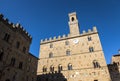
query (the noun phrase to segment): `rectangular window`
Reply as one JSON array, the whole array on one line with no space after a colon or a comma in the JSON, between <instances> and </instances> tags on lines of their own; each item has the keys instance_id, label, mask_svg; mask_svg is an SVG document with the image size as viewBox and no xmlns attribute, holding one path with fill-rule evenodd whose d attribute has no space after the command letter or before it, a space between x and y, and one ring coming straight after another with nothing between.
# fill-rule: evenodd
<instances>
[{"instance_id":1,"label":"rectangular window","mask_svg":"<svg viewBox=\"0 0 120 81\"><path fill-rule=\"evenodd\" d=\"M49 58L52 58L53 57L53 53L50 53L49 56Z\"/></svg>"},{"instance_id":2,"label":"rectangular window","mask_svg":"<svg viewBox=\"0 0 120 81\"><path fill-rule=\"evenodd\" d=\"M67 41L66 40L65 45L69 45L69 41Z\"/></svg>"},{"instance_id":3,"label":"rectangular window","mask_svg":"<svg viewBox=\"0 0 120 81\"><path fill-rule=\"evenodd\" d=\"M23 62L20 62L19 65L19 69L22 69L23 67Z\"/></svg>"},{"instance_id":4,"label":"rectangular window","mask_svg":"<svg viewBox=\"0 0 120 81\"><path fill-rule=\"evenodd\" d=\"M25 53L26 52L26 48L24 46L23 48L23 52Z\"/></svg>"},{"instance_id":5,"label":"rectangular window","mask_svg":"<svg viewBox=\"0 0 120 81\"><path fill-rule=\"evenodd\" d=\"M92 41L92 38L90 37L88 37L88 41Z\"/></svg>"},{"instance_id":6,"label":"rectangular window","mask_svg":"<svg viewBox=\"0 0 120 81\"><path fill-rule=\"evenodd\" d=\"M17 50L20 46L20 42L17 41L16 44L16 45Z\"/></svg>"},{"instance_id":7,"label":"rectangular window","mask_svg":"<svg viewBox=\"0 0 120 81\"><path fill-rule=\"evenodd\" d=\"M0 61L2 61L4 52L3 53L3 49L0 49Z\"/></svg>"},{"instance_id":8,"label":"rectangular window","mask_svg":"<svg viewBox=\"0 0 120 81\"><path fill-rule=\"evenodd\" d=\"M11 58L11 62L10 65L12 66L16 65L15 64L16 59L15 58Z\"/></svg>"},{"instance_id":9,"label":"rectangular window","mask_svg":"<svg viewBox=\"0 0 120 81\"><path fill-rule=\"evenodd\" d=\"M53 48L53 44L50 44L50 48Z\"/></svg>"},{"instance_id":10,"label":"rectangular window","mask_svg":"<svg viewBox=\"0 0 120 81\"><path fill-rule=\"evenodd\" d=\"M94 52L94 48L93 47L89 47L89 52Z\"/></svg>"},{"instance_id":11,"label":"rectangular window","mask_svg":"<svg viewBox=\"0 0 120 81\"><path fill-rule=\"evenodd\" d=\"M66 53L67 56L71 55L70 54L70 50L67 50Z\"/></svg>"},{"instance_id":12,"label":"rectangular window","mask_svg":"<svg viewBox=\"0 0 120 81\"><path fill-rule=\"evenodd\" d=\"M10 36L7 32L4 37L4 40L8 42L10 38Z\"/></svg>"}]
</instances>

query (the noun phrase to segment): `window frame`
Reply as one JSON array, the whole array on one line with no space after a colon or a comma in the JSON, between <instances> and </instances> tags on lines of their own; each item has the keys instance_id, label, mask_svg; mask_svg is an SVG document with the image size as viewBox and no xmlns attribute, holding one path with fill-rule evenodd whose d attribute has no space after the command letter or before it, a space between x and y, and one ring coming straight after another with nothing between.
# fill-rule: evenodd
<instances>
[{"instance_id":1,"label":"window frame","mask_svg":"<svg viewBox=\"0 0 120 81\"><path fill-rule=\"evenodd\" d=\"M53 53L51 51L49 54L49 58L53 58Z\"/></svg>"},{"instance_id":2,"label":"window frame","mask_svg":"<svg viewBox=\"0 0 120 81\"><path fill-rule=\"evenodd\" d=\"M71 55L71 51L70 50L66 50L66 55L69 56Z\"/></svg>"},{"instance_id":3,"label":"window frame","mask_svg":"<svg viewBox=\"0 0 120 81\"><path fill-rule=\"evenodd\" d=\"M89 47L89 52L94 52L94 48L93 47Z\"/></svg>"},{"instance_id":4,"label":"window frame","mask_svg":"<svg viewBox=\"0 0 120 81\"><path fill-rule=\"evenodd\" d=\"M68 65L68 70L72 70L73 68L72 69L72 64L70 62Z\"/></svg>"}]
</instances>

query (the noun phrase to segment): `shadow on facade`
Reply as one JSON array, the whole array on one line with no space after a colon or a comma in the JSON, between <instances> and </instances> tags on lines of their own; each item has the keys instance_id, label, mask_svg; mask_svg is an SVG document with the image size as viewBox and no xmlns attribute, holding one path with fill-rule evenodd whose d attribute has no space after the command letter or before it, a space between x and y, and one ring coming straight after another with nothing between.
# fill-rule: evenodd
<instances>
[{"instance_id":1,"label":"shadow on facade","mask_svg":"<svg viewBox=\"0 0 120 81\"><path fill-rule=\"evenodd\" d=\"M114 64L109 64L108 67L111 79L113 80L111 81L120 81L117 79L120 79L120 76L119 67L117 63L112 63Z\"/></svg>"},{"instance_id":2,"label":"shadow on facade","mask_svg":"<svg viewBox=\"0 0 120 81\"><path fill-rule=\"evenodd\" d=\"M39 75L37 77L37 81L67 81L67 80L63 74L59 72L60 73L56 72L55 73L51 73Z\"/></svg>"}]
</instances>

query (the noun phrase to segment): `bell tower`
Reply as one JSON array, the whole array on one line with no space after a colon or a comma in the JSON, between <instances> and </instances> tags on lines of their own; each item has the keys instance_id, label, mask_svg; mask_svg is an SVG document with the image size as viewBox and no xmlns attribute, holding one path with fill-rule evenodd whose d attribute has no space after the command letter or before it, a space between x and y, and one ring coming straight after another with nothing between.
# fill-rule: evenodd
<instances>
[{"instance_id":1,"label":"bell tower","mask_svg":"<svg viewBox=\"0 0 120 81\"><path fill-rule=\"evenodd\" d=\"M70 13L69 16L69 20L68 24L69 22L70 35L71 36L78 36L80 34L79 30L79 26L76 14L76 12L72 12L74 13Z\"/></svg>"}]
</instances>

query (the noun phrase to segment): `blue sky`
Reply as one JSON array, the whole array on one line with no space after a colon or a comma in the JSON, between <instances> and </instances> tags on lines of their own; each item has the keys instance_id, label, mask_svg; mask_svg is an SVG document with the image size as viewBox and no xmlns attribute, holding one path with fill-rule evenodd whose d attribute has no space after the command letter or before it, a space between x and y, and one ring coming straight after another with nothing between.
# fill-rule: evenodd
<instances>
[{"instance_id":1,"label":"blue sky","mask_svg":"<svg viewBox=\"0 0 120 81\"><path fill-rule=\"evenodd\" d=\"M40 40L43 39L51 37L60 35L67 34L69 33L68 20L68 13L73 12L75 11L77 14L80 26L80 30L81 32L84 30L92 29L93 26L97 26L97 27L105 55L108 64L109 62L110 64L111 57L113 54L117 54L118 53L118 49L120 49L120 31L120 1L118 0L0 0L0 13L4 14L5 18L8 18L11 22L15 23L19 22L32 36L33 40L31 45L30 52L34 54L34 55L38 57L39 55L39 50Z\"/></svg>"}]
</instances>

